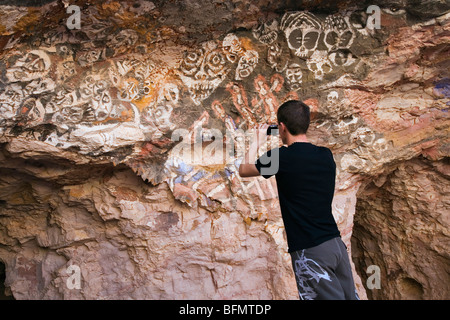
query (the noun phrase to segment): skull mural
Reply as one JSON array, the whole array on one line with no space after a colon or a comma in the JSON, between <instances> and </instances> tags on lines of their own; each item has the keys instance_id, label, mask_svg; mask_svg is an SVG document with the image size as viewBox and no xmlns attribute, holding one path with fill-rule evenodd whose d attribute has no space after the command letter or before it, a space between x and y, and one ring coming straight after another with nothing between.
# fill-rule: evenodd
<instances>
[{"instance_id":1,"label":"skull mural","mask_svg":"<svg viewBox=\"0 0 450 320\"><path fill-rule=\"evenodd\" d=\"M235 63L239 56L242 56L245 52L245 51L242 47L239 39L235 34L229 33L231 34L227 34L222 43L223 49L225 53L227 58L231 63Z\"/></svg>"},{"instance_id":2,"label":"skull mural","mask_svg":"<svg viewBox=\"0 0 450 320\"><path fill-rule=\"evenodd\" d=\"M253 36L262 43L268 45L274 42L278 37L278 21L274 19L270 22L266 23L263 23L254 28L252 31Z\"/></svg>"},{"instance_id":3,"label":"skull mural","mask_svg":"<svg viewBox=\"0 0 450 320\"><path fill-rule=\"evenodd\" d=\"M288 85L291 90L296 90L300 88L301 87L303 74L300 64L293 63L291 64L290 64L285 73L287 82Z\"/></svg>"},{"instance_id":4,"label":"skull mural","mask_svg":"<svg viewBox=\"0 0 450 320\"><path fill-rule=\"evenodd\" d=\"M336 106L339 100L339 95L337 91L331 91L327 96L327 106L330 107Z\"/></svg>"},{"instance_id":5,"label":"skull mural","mask_svg":"<svg viewBox=\"0 0 450 320\"><path fill-rule=\"evenodd\" d=\"M256 66L258 62L258 58L259 56L257 51L251 50L249 50L245 52L245 53L240 59L237 66L236 71L235 79L238 80L242 80L242 79L247 77L252 73Z\"/></svg>"},{"instance_id":6,"label":"skull mural","mask_svg":"<svg viewBox=\"0 0 450 320\"><path fill-rule=\"evenodd\" d=\"M98 94L94 95L93 99L92 100L92 105L95 115L97 121L102 121L106 119L109 115L112 109L112 100L110 94L106 91L102 91Z\"/></svg>"},{"instance_id":7,"label":"skull mural","mask_svg":"<svg viewBox=\"0 0 450 320\"><path fill-rule=\"evenodd\" d=\"M333 68L328 58L327 51L315 51L311 58L307 60L307 65L308 69L314 73L314 78L320 81L324 80L324 75L330 73L333 69Z\"/></svg>"},{"instance_id":8,"label":"skull mural","mask_svg":"<svg viewBox=\"0 0 450 320\"><path fill-rule=\"evenodd\" d=\"M6 72L6 76L10 82L17 82L21 81L25 82L44 77L48 73L50 69L51 63L50 59L46 52L42 50L32 50L16 61L13 67L9 68Z\"/></svg>"},{"instance_id":9,"label":"skull mural","mask_svg":"<svg viewBox=\"0 0 450 320\"><path fill-rule=\"evenodd\" d=\"M224 79L231 69L228 64L225 56L217 42L213 41L209 41L202 44L202 46L196 50L184 53L184 57L179 68L179 76L185 86L186 85L191 95L191 99L196 105L200 105L202 101L210 96Z\"/></svg>"},{"instance_id":10,"label":"skull mural","mask_svg":"<svg viewBox=\"0 0 450 320\"><path fill-rule=\"evenodd\" d=\"M282 49L278 42L274 43L268 47L267 56L267 61L271 67L277 71L278 72L282 72L286 69L288 61L287 60L282 58Z\"/></svg>"},{"instance_id":11,"label":"skull mural","mask_svg":"<svg viewBox=\"0 0 450 320\"><path fill-rule=\"evenodd\" d=\"M55 88L55 82L50 78L47 78L43 79L38 79L34 80L27 84L27 85L24 90L29 94L39 95L40 94L47 92L53 91Z\"/></svg>"},{"instance_id":12,"label":"skull mural","mask_svg":"<svg viewBox=\"0 0 450 320\"><path fill-rule=\"evenodd\" d=\"M289 48L294 51L295 55L301 58L309 58L317 48L322 30L322 24L315 16L307 12L297 12L293 13L287 13L282 17L281 24L281 29L285 34Z\"/></svg>"},{"instance_id":13,"label":"skull mural","mask_svg":"<svg viewBox=\"0 0 450 320\"><path fill-rule=\"evenodd\" d=\"M327 16L324 22L324 40L325 44L330 52L335 51L339 49L348 49L353 42L355 35L349 24L344 17L338 14Z\"/></svg>"}]
</instances>

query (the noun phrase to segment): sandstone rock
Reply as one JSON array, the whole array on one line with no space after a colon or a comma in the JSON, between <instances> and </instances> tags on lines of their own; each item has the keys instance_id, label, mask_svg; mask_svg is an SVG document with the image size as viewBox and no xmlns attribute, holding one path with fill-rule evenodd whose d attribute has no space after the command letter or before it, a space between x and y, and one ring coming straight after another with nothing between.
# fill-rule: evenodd
<instances>
[{"instance_id":1,"label":"sandstone rock","mask_svg":"<svg viewBox=\"0 0 450 320\"><path fill-rule=\"evenodd\" d=\"M381 176L377 182L371 182L360 189L356 209L358 213L355 217L352 242L353 256L356 267L360 274L365 275L365 270L373 264L380 268L380 289L366 290L370 299L449 299L449 286L447 270L449 257L448 252L449 239L448 228L449 219L448 212L449 179L450 167L447 160L432 162L424 159L416 158L403 163L390 172ZM363 276L363 281L367 281L369 276Z\"/></svg>"},{"instance_id":2,"label":"sandstone rock","mask_svg":"<svg viewBox=\"0 0 450 320\"><path fill-rule=\"evenodd\" d=\"M380 28L374 28L374 19L363 1L237 1L135 1L77 2L81 9L81 29L67 29L68 16L64 4L53 0L42 6L24 8L24 1L0 6L0 262L5 265L5 290L20 299L298 299L273 178L241 179L237 172L248 142L248 131L263 122L275 122L278 105L290 99L301 99L312 107L311 142L331 148L338 168L333 213L354 263L354 275L360 297L399 299L448 299L448 216L449 94L449 5L441 1L372 1L380 16ZM368 289L368 266L377 265L381 273L381 289ZM279 144L274 137L265 148Z\"/></svg>"}]
</instances>

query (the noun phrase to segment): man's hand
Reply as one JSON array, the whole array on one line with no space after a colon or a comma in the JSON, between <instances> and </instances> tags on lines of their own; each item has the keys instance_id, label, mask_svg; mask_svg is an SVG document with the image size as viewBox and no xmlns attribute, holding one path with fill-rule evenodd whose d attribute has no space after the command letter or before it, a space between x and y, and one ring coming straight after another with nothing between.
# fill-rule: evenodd
<instances>
[{"instance_id":1,"label":"man's hand","mask_svg":"<svg viewBox=\"0 0 450 320\"><path fill-rule=\"evenodd\" d=\"M255 135L254 140L255 138L258 142L258 147L265 143L267 140L267 130L269 126L268 124L260 124L255 130Z\"/></svg>"},{"instance_id":2,"label":"man's hand","mask_svg":"<svg viewBox=\"0 0 450 320\"><path fill-rule=\"evenodd\" d=\"M252 142L244 158L244 159L239 168L239 175L242 177L250 177L259 176L260 174L255 165L257 151L259 147L266 142L267 138L267 132L268 124L262 124L254 129L254 134L252 138Z\"/></svg>"}]
</instances>

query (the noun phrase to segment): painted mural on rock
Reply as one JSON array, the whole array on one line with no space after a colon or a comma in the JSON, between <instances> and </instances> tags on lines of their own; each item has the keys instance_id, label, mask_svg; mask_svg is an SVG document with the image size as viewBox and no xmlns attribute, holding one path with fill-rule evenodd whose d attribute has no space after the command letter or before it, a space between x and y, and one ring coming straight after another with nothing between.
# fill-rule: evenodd
<instances>
[{"instance_id":1,"label":"painted mural on rock","mask_svg":"<svg viewBox=\"0 0 450 320\"><path fill-rule=\"evenodd\" d=\"M337 191L333 212L348 244L351 232L355 198L348 188L356 192L361 175L371 175L383 170L384 165L420 153L442 155L441 139L445 139L445 131L430 141L425 127L431 123L445 127L448 120L448 97L445 79L432 83L442 77L438 62L444 60L445 48L434 55L426 52L425 39L435 46L445 46L444 34L449 27L448 15L433 24L415 24L414 30L420 30L422 38L412 37L413 28L407 23L404 11L394 12L382 11L387 30L377 30L366 25L367 15L364 11L349 10L341 13L322 14L303 10L284 13L216 37L192 41L183 26L176 28L165 24L166 19L157 6L148 4L139 10L125 3L110 2L86 7L82 11L82 28L69 31L63 23L36 34L2 36L0 62L1 81L0 100L0 140L5 141L10 137L25 137L85 156L106 159L115 164L126 164L140 176L154 184L165 182L175 198L195 209L200 207L210 212L237 212L248 226L254 221L262 222L264 230L274 240L285 265L289 264L281 217L272 213L278 209L275 180L239 178L237 171L248 141L246 133L258 124L275 122L278 105L290 99L303 99L312 108L311 140L333 149L338 169ZM266 149L279 143L275 137L269 141ZM423 45L418 53L414 45ZM410 135L411 143L403 137Z\"/></svg>"},{"instance_id":2,"label":"painted mural on rock","mask_svg":"<svg viewBox=\"0 0 450 320\"><path fill-rule=\"evenodd\" d=\"M162 30L171 34L164 39L184 37L178 32L165 30L163 23L148 19L151 13L157 14L156 6L149 6L131 23L129 14L135 15L132 7L114 3L87 7L83 13L83 27L78 30L69 30L63 25L40 34L17 39L12 36L4 46L1 60L3 88L0 96L1 134L5 136L12 134L11 128L61 148L76 148L83 154L98 155L112 152L118 148L131 147L129 154L121 155L121 160L137 151L136 142L163 141L177 128L191 129L195 122L202 121L202 127L218 126L221 132L252 129L257 123L276 122L276 109L283 102L290 99L300 99L311 102L316 129L327 132L321 142L335 149L345 146L347 151L342 157L341 167L345 170L371 170L371 158L377 158L392 147L379 128L371 125L386 115L359 114L349 96L353 95L340 88L362 85L383 52L376 53L384 36L381 32L361 23L363 12L351 11L326 15L304 11L288 12L276 18L254 25L252 29L227 34L218 39L187 46L179 46L169 59L164 59L156 44L162 37ZM388 118L392 128L420 121L421 107L417 112ZM400 21L404 18L401 12L387 18ZM111 10L119 10L120 14L110 18ZM437 115L442 106L436 104Z\"/></svg>"}]
</instances>

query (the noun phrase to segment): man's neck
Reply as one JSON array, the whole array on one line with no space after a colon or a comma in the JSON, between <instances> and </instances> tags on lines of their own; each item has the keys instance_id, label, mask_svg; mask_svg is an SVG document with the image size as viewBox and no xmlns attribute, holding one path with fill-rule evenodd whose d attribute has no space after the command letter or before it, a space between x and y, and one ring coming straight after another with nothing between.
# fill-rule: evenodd
<instances>
[{"instance_id":1,"label":"man's neck","mask_svg":"<svg viewBox=\"0 0 450 320\"><path fill-rule=\"evenodd\" d=\"M294 143L297 142L304 142L309 143L308 138L307 140L306 134L302 134L294 136L292 135L288 135L287 140L287 145L289 146Z\"/></svg>"}]
</instances>

